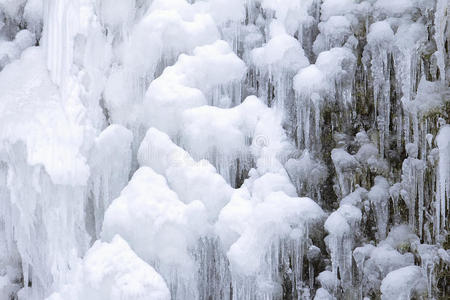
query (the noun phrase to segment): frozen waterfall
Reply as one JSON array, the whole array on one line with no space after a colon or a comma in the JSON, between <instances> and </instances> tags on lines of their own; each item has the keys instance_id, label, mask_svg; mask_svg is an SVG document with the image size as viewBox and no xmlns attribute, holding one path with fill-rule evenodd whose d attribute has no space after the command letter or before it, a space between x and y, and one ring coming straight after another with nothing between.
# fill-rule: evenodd
<instances>
[{"instance_id":1,"label":"frozen waterfall","mask_svg":"<svg viewBox=\"0 0 450 300\"><path fill-rule=\"evenodd\" d=\"M448 0L0 0L0 300L216 300L449 299L450 290L450 32Z\"/></svg>"}]
</instances>

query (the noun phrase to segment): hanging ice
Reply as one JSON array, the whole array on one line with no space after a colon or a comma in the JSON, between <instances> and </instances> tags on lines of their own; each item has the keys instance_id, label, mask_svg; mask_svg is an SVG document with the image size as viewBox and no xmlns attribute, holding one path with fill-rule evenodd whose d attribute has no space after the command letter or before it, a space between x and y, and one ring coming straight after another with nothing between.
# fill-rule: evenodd
<instances>
[{"instance_id":1,"label":"hanging ice","mask_svg":"<svg viewBox=\"0 0 450 300\"><path fill-rule=\"evenodd\" d=\"M449 44L448 3L444 0L118 0L0 0L0 299L191 299L195 300L224 299L242 300L271 299L448 299L445 275L449 267L450 157Z\"/></svg>"}]
</instances>

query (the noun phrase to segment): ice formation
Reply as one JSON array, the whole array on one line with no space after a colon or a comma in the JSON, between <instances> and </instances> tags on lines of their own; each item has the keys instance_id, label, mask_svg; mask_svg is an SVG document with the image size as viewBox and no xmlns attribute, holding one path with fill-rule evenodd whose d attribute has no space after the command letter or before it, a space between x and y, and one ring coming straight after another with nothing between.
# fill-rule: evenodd
<instances>
[{"instance_id":1,"label":"ice formation","mask_svg":"<svg viewBox=\"0 0 450 300\"><path fill-rule=\"evenodd\" d=\"M170 292L163 278L150 266L137 256L120 236L116 235L109 243L98 241L95 242L85 255L84 259L80 262L72 272L72 280L68 284L63 286L60 291L53 294L46 299L53 300L70 299L145 299L166 300L170 299Z\"/></svg>"},{"instance_id":2,"label":"ice formation","mask_svg":"<svg viewBox=\"0 0 450 300\"><path fill-rule=\"evenodd\" d=\"M448 0L0 0L0 299L60 300L65 299L209 299L317 299L448 299L450 260L450 94Z\"/></svg>"}]
</instances>

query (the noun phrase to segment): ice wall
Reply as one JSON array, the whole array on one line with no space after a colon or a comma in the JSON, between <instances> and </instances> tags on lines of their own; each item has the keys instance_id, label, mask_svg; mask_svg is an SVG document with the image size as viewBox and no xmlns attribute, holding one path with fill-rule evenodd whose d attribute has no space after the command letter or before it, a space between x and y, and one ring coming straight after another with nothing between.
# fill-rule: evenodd
<instances>
[{"instance_id":1,"label":"ice wall","mask_svg":"<svg viewBox=\"0 0 450 300\"><path fill-rule=\"evenodd\" d=\"M443 299L448 298L450 185L450 95L448 2L444 0L121 0L0 0L0 299L380 299Z\"/></svg>"}]
</instances>

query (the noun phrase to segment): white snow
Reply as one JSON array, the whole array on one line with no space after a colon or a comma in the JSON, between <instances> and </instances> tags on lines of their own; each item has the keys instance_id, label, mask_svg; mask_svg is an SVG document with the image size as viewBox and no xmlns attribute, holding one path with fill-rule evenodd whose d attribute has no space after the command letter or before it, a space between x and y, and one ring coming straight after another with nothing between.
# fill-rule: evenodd
<instances>
[{"instance_id":1,"label":"white snow","mask_svg":"<svg viewBox=\"0 0 450 300\"><path fill-rule=\"evenodd\" d=\"M183 112L187 109L205 105L214 99L207 99L205 93L211 92L212 88L231 83L241 79L245 71L245 65L232 51L228 44L223 41L218 41L212 44L196 48L192 56L182 54L174 65L165 69L161 76L152 82L148 89L144 100L145 116L148 124L166 132L171 136L175 136L181 128L182 124L181 121ZM222 70L222 72L215 72L216 68Z\"/></svg>"},{"instance_id":2,"label":"white snow","mask_svg":"<svg viewBox=\"0 0 450 300\"><path fill-rule=\"evenodd\" d=\"M221 176L217 173L215 168L206 160L195 161L188 153L173 143L165 133L161 132L154 128L150 128L147 133L139 148L138 154L138 161L141 166L147 166L152 168L161 175L165 176L170 186L179 196L180 200L187 204L196 201L201 201L207 209L209 218L215 219L220 211L230 199L232 189Z\"/></svg>"},{"instance_id":3,"label":"white snow","mask_svg":"<svg viewBox=\"0 0 450 300\"><path fill-rule=\"evenodd\" d=\"M257 273L263 263L266 249L270 246L272 240L287 238L288 239L296 239L298 234L304 235L308 223L321 217L323 213L318 205L308 198L295 198L289 197L282 192L276 192L268 195L262 203L258 204L254 207L254 211L248 222L250 224L244 230L239 238L230 248L227 254L230 260L232 270L237 273L248 276Z\"/></svg>"},{"instance_id":4,"label":"white snow","mask_svg":"<svg viewBox=\"0 0 450 300\"><path fill-rule=\"evenodd\" d=\"M0 69L1 69L12 61L18 59L22 55L23 50L35 44L35 36L28 30L25 29L18 32L15 37L13 41L5 41L0 44Z\"/></svg>"},{"instance_id":5,"label":"white snow","mask_svg":"<svg viewBox=\"0 0 450 300\"><path fill-rule=\"evenodd\" d=\"M412 297L419 297L426 293L426 280L423 275L420 267L414 266L410 266L401 268L391 272L383 279L381 287L382 299L409 299Z\"/></svg>"},{"instance_id":6,"label":"white snow","mask_svg":"<svg viewBox=\"0 0 450 300\"><path fill-rule=\"evenodd\" d=\"M20 59L8 65L0 74L0 88L2 92L0 96L0 113L2 117L0 121L1 130L0 135L3 151L7 150L8 145L12 146L20 141L26 145L27 161L30 165L42 164L55 184L81 185L85 184L89 175L89 170L85 157L81 154L84 135L82 126L75 120L71 120L68 114L64 109L57 86L52 83L45 65L45 60L41 47L27 49Z\"/></svg>"},{"instance_id":7,"label":"white snow","mask_svg":"<svg viewBox=\"0 0 450 300\"><path fill-rule=\"evenodd\" d=\"M267 67L269 73L274 73L294 71L294 72L303 67L307 66L309 62L305 56L301 45L295 38L287 34L283 26L276 21L273 21L270 25L270 33L271 39L262 47L253 49L251 53L252 59L255 65L263 70Z\"/></svg>"},{"instance_id":8,"label":"white snow","mask_svg":"<svg viewBox=\"0 0 450 300\"><path fill-rule=\"evenodd\" d=\"M70 300L85 299L89 300L102 299L109 299L114 300L125 299L136 300L141 299L164 300L170 299L170 293L165 281L153 268L137 256L120 236L116 234L110 243L98 241L89 249L84 258L76 269L72 271L74 273L73 282L65 286L59 291L50 296L47 300Z\"/></svg>"},{"instance_id":9,"label":"white snow","mask_svg":"<svg viewBox=\"0 0 450 300\"><path fill-rule=\"evenodd\" d=\"M135 172L132 178L119 197L114 200L106 212L101 237L109 242L117 233L127 240L134 251L148 262L158 262L162 265L173 265L189 269L193 263L189 256L188 249L196 240L197 230L201 232L204 228L200 227L196 228L196 225L204 225L201 220L204 215L204 206L200 201L194 201L187 205L179 200L177 194L168 187L165 178L148 167L142 167ZM192 232L188 227L192 225Z\"/></svg>"}]
</instances>

